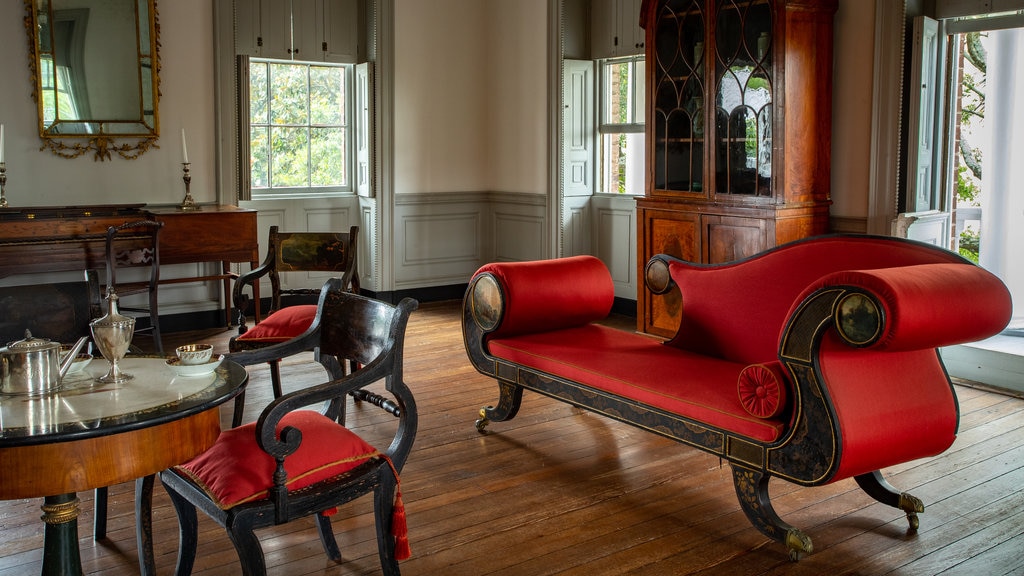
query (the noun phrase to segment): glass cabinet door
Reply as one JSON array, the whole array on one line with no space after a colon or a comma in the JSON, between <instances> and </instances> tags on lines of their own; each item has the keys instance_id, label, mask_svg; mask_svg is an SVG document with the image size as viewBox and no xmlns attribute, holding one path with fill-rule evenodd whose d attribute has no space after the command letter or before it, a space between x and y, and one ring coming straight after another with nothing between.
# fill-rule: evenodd
<instances>
[{"instance_id":1,"label":"glass cabinet door","mask_svg":"<svg viewBox=\"0 0 1024 576\"><path fill-rule=\"evenodd\" d=\"M692 0L663 0L657 7L654 55L654 62L647 65L654 79L650 94L654 95L651 120L653 124L654 190L704 194L705 81L704 76L706 18L702 1Z\"/></svg>"},{"instance_id":2,"label":"glass cabinet door","mask_svg":"<svg viewBox=\"0 0 1024 576\"><path fill-rule=\"evenodd\" d=\"M772 0L723 0L717 4L714 29L715 183L715 196L771 197L773 98L772 55Z\"/></svg>"}]
</instances>

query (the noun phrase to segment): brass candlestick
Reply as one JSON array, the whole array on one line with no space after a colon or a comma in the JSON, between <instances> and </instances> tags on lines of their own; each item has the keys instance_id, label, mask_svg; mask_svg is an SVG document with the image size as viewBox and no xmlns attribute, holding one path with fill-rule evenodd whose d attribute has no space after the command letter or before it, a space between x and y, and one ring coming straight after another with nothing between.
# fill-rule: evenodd
<instances>
[{"instance_id":1,"label":"brass candlestick","mask_svg":"<svg viewBox=\"0 0 1024 576\"><path fill-rule=\"evenodd\" d=\"M200 210L200 208L195 202L190 193L190 183L191 179L190 172L190 163L187 162L182 163L183 169L183 179L185 187L185 196L179 208L180 210L189 211L193 211Z\"/></svg>"},{"instance_id":2,"label":"brass candlestick","mask_svg":"<svg viewBox=\"0 0 1024 576\"><path fill-rule=\"evenodd\" d=\"M8 207L8 203L5 195L6 175L6 162L0 162L0 208L4 208Z\"/></svg>"}]
</instances>

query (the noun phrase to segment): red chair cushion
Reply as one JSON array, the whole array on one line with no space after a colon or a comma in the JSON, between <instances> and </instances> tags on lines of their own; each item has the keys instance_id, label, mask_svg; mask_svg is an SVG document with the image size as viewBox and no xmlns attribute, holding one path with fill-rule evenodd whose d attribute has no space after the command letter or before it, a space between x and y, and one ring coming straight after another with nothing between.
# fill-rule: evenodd
<instances>
[{"instance_id":1,"label":"red chair cushion","mask_svg":"<svg viewBox=\"0 0 1024 576\"><path fill-rule=\"evenodd\" d=\"M317 311L317 305L298 305L283 308L273 313L240 336L236 339L250 342L258 341L270 344L287 341L302 334L311 326Z\"/></svg>"},{"instance_id":2,"label":"red chair cushion","mask_svg":"<svg viewBox=\"0 0 1024 576\"><path fill-rule=\"evenodd\" d=\"M256 440L255 422L222 432L212 447L189 462L174 468L176 472L190 479L203 490L221 509L226 510L240 504L267 498L269 489L273 486L274 459L260 448ZM287 425L302 431L302 442L296 452L284 459L287 478L286 485L289 491L295 491L346 472L372 458L381 457L382 453L343 426L315 411L300 410L285 415L278 427L278 432Z\"/></svg>"},{"instance_id":3,"label":"red chair cushion","mask_svg":"<svg viewBox=\"0 0 1024 576\"><path fill-rule=\"evenodd\" d=\"M750 415L760 418L775 418L781 415L786 407L788 382L781 364L777 362L749 365L740 373L737 385L740 402L743 407Z\"/></svg>"}]
</instances>

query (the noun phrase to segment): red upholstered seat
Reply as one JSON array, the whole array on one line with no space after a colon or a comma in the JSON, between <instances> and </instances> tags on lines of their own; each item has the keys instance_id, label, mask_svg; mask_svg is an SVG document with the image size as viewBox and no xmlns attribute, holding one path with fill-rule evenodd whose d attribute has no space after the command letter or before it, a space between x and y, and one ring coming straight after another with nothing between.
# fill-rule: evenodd
<instances>
[{"instance_id":1,"label":"red upholstered seat","mask_svg":"<svg viewBox=\"0 0 1024 576\"><path fill-rule=\"evenodd\" d=\"M776 441L784 428L785 417L761 418L752 415L742 406L735 384L746 365L685 351L658 343L649 337L593 324L572 328L489 340L488 348L496 357L575 381L602 391L632 399L654 407L764 442Z\"/></svg>"},{"instance_id":2,"label":"red upholstered seat","mask_svg":"<svg viewBox=\"0 0 1024 576\"><path fill-rule=\"evenodd\" d=\"M274 459L260 448L256 440L254 422L222 432L212 447L189 462L175 467L175 471L188 477L208 495L220 508L225 510L242 503L268 498L268 489L273 488ZM297 451L284 461L288 479L286 483L289 492L299 490L321 481L340 475L373 458L381 458L382 453L345 427L317 412L302 410L287 414L278 425L278 432L287 425L302 431L304 441Z\"/></svg>"},{"instance_id":3,"label":"red upholstered seat","mask_svg":"<svg viewBox=\"0 0 1024 576\"><path fill-rule=\"evenodd\" d=\"M317 306L311 304L287 307L274 312L243 334L239 335L235 340L247 343L256 343L269 344L287 341L302 334L311 326L316 313Z\"/></svg>"}]
</instances>

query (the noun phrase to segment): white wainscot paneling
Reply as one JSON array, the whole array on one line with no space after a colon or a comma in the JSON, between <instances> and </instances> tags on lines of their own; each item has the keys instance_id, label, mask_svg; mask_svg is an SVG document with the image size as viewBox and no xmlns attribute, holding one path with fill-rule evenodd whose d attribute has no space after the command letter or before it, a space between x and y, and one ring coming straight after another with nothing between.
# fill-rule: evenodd
<instances>
[{"instance_id":1,"label":"white wainscot paneling","mask_svg":"<svg viewBox=\"0 0 1024 576\"><path fill-rule=\"evenodd\" d=\"M592 238L590 196L581 196L577 197L567 197L563 199L562 227L562 248L561 255L566 256L578 255L591 253L591 236Z\"/></svg>"},{"instance_id":2,"label":"white wainscot paneling","mask_svg":"<svg viewBox=\"0 0 1024 576\"><path fill-rule=\"evenodd\" d=\"M396 260L402 264L395 270L396 288L417 286L440 285L466 282L480 260L481 252L479 238L482 216L478 211L448 214L430 214L410 215L402 219L398 226L401 242L396 242L396 246L401 246L402 253Z\"/></svg>"},{"instance_id":3,"label":"white wainscot paneling","mask_svg":"<svg viewBox=\"0 0 1024 576\"><path fill-rule=\"evenodd\" d=\"M615 296L622 298L635 299L637 289L636 232L635 198L631 196L610 196L601 195L593 197L593 205L596 227L594 233L594 254L607 265L615 286Z\"/></svg>"},{"instance_id":4,"label":"white wainscot paneling","mask_svg":"<svg viewBox=\"0 0 1024 576\"><path fill-rule=\"evenodd\" d=\"M366 197L360 197L359 202L360 229L358 245L357 262L357 272L360 278L362 289L376 291L381 284L379 273L380 269L380 250L378 244L378 218L376 198Z\"/></svg>"},{"instance_id":5,"label":"white wainscot paneling","mask_svg":"<svg viewBox=\"0 0 1024 576\"><path fill-rule=\"evenodd\" d=\"M545 228L543 216L496 211L493 218L494 224L495 261L520 261L544 259L544 248Z\"/></svg>"}]
</instances>

